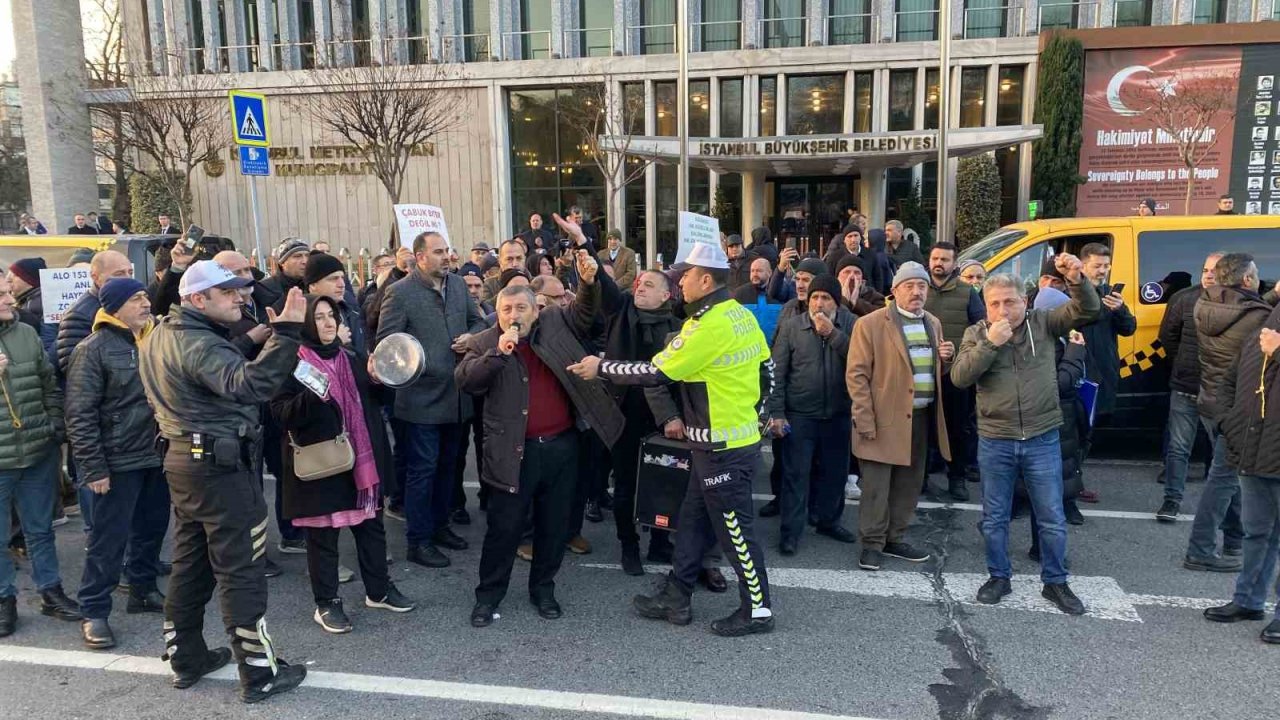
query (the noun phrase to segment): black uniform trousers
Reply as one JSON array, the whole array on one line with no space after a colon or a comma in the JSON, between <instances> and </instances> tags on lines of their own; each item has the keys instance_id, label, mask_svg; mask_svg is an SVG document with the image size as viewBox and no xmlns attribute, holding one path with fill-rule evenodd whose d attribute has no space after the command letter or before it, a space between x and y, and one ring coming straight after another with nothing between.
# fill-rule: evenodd
<instances>
[{"instance_id":1,"label":"black uniform trousers","mask_svg":"<svg viewBox=\"0 0 1280 720\"><path fill-rule=\"evenodd\" d=\"M533 558L530 569L529 590L532 599L545 599L554 597L554 579L561 565L569 538L570 518L577 482L579 432L572 429L545 441L530 439L525 440L523 461L521 465L518 493L492 490L488 504L487 525L479 567L480 581L475 592L477 602L497 606L505 596L509 585L516 551L524 533L531 506L533 522Z\"/></svg>"},{"instance_id":2,"label":"black uniform trousers","mask_svg":"<svg viewBox=\"0 0 1280 720\"><path fill-rule=\"evenodd\" d=\"M207 651L202 635L205 608L217 587L225 630L232 638L233 651L241 664L259 665L265 656L273 659L262 621L267 607L267 581L264 575L269 514L250 451L242 451L239 457L193 460L188 444L170 441L164 465L174 511L173 569L169 581L165 607L167 654L175 669L202 667Z\"/></svg>"},{"instance_id":3,"label":"black uniform trousers","mask_svg":"<svg viewBox=\"0 0 1280 720\"><path fill-rule=\"evenodd\" d=\"M756 443L746 447L719 451L693 450L689 485L680 511L679 526L675 539L672 576L686 593L691 593L701 570L705 553L718 543L736 572L742 609L747 613L771 607L763 552L753 533L754 513L752 482L761 465L760 446Z\"/></svg>"},{"instance_id":4,"label":"black uniform trousers","mask_svg":"<svg viewBox=\"0 0 1280 720\"><path fill-rule=\"evenodd\" d=\"M361 578L368 598L378 600L385 598L390 580L388 571L385 533L381 511L376 516L348 528L354 537ZM303 527L306 537L308 570L314 598L318 604L338 598L339 539L341 528L331 527Z\"/></svg>"}]
</instances>

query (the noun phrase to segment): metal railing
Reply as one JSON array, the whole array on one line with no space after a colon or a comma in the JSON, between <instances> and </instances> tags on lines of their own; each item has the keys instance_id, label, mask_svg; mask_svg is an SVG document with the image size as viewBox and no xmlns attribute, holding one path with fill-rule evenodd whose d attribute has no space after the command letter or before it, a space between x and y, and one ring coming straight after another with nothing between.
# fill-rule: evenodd
<instances>
[{"instance_id":1,"label":"metal railing","mask_svg":"<svg viewBox=\"0 0 1280 720\"><path fill-rule=\"evenodd\" d=\"M924 41L936 41L938 37L938 20L939 10L935 9L913 11L898 11L894 13L894 25L892 38L899 42Z\"/></svg>"},{"instance_id":2,"label":"metal railing","mask_svg":"<svg viewBox=\"0 0 1280 720\"><path fill-rule=\"evenodd\" d=\"M828 45L842 45L874 43L878 37L879 17L876 13L860 13L858 14L828 15L825 20L824 36Z\"/></svg>"},{"instance_id":3,"label":"metal railing","mask_svg":"<svg viewBox=\"0 0 1280 720\"><path fill-rule=\"evenodd\" d=\"M1112 18L1112 27L1138 27L1151 25L1152 15L1152 5L1150 0L1115 0Z\"/></svg>"},{"instance_id":4,"label":"metal railing","mask_svg":"<svg viewBox=\"0 0 1280 720\"><path fill-rule=\"evenodd\" d=\"M963 21L963 38L968 39L1011 37L1017 37L1025 33L1025 19L1026 7L1004 5L993 7L969 7L964 10Z\"/></svg>"},{"instance_id":5,"label":"metal railing","mask_svg":"<svg viewBox=\"0 0 1280 720\"><path fill-rule=\"evenodd\" d=\"M691 24L699 41L697 45L699 51L706 52L741 49L745 43L743 22L740 20L706 21Z\"/></svg>"},{"instance_id":6,"label":"metal railing","mask_svg":"<svg viewBox=\"0 0 1280 720\"><path fill-rule=\"evenodd\" d=\"M463 62L482 62L494 59L491 46L491 37L489 33L473 33L467 34L444 35L442 39L442 55L448 58L459 60Z\"/></svg>"},{"instance_id":7,"label":"metal railing","mask_svg":"<svg viewBox=\"0 0 1280 720\"><path fill-rule=\"evenodd\" d=\"M586 28L566 30L562 34L562 46L564 55L568 57L608 57L613 55L615 47L613 29L609 28Z\"/></svg>"},{"instance_id":8,"label":"metal railing","mask_svg":"<svg viewBox=\"0 0 1280 720\"><path fill-rule=\"evenodd\" d=\"M540 59L548 59L552 57L552 50L551 46L552 32L548 30L530 30L526 31L511 31L501 34L504 47L513 40L519 40L519 49L516 57L511 59L527 60Z\"/></svg>"},{"instance_id":9,"label":"metal railing","mask_svg":"<svg viewBox=\"0 0 1280 720\"><path fill-rule=\"evenodd\" d=\"M1056 29L1073 29L1099 27L1100 3L1091 1L1080 2L1043 3L1038 6L1037 29L1040 31Z\"/></svg>"},{"instance_id":10,"label":"metal railing","mask_svg":"<svg viewBox=\"0 0 1280 720\"><path fill-rule=\"evenodd\" d=\"M759 21L762 47L773 48L804 47L808 44L809 21L807 17L781 17L779 18L764 18Z\"/></svg>"},{"instance_id":11,"label":"metal railing","mask_svg":"<svg viewBox=\"0 0 1280 720\"><path fill-rule=\"evenodd\" d=\"M675 52L676 30L676 24L656 24L627 26L627 37L626 50L627 54L667 54ZM632 42L638 30L638 47Z\"/></svg>"}]
</instances>

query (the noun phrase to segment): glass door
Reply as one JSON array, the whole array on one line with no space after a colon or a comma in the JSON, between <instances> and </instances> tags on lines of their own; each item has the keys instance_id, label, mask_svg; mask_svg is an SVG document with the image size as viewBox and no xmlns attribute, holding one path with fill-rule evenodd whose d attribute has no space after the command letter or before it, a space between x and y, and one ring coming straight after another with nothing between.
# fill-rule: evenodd
<instances>
[{"instance_id":1,"label":"glass door","mask_svg":"<svg viewBox=\"0 0 1280 720\"><path fill-rule=\"evenodd\" d=\"M785 247L788 239L794 237L802 255L806 252L822 254L828 241L842 229L847 220L847 211L854 203L856 177L839 176L810 178L773 178L769 184L773 186L773 205L770 226L776 236L779 247Z\"/></svg>"}]
</instances>

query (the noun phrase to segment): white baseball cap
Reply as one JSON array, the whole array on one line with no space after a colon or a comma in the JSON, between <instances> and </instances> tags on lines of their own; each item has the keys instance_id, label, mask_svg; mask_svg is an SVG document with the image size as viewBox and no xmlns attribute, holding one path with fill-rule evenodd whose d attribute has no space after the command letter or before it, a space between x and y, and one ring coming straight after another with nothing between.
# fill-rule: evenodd
<instances>
[{"instance_id":1,"label":"white baseball cap","mask_svg":"<svg viewBox=\"0 0 1280 720\"><path fill-rule=\"evenodd\" d=\"M242 288L253 284L253 279L239 277L222 266L211 260L204 260L193 263L184 273L179 284L179 296L184 298L190 295L214 288Z\"/></svg>"},{"instance_id":2,"label":"white baseball cap","mask_svg":"<svg viewBox=\"0 0 1280 720\"><path fill-rule=\"evenodd\" d=\"M683 272L693 267L700 267L706 269L729 269L727 256L719 245L699 242L695 244L684 261L673 265L671 269L678 272Z\"/></svg>"}]
</instances>

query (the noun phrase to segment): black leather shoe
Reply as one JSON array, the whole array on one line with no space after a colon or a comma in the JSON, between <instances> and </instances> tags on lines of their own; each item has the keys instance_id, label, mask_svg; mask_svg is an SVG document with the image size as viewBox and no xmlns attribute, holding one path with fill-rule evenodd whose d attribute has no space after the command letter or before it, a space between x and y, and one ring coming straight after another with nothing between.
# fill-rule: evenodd
<instances>
[{"instance_id":1,"label":"black leather shoe","mask_svg":"<svg viewBox=\"0 0 1280 720\"><path fill-rule=\"evenodd\" d=\"M442 568L450 566L451 562L449 558L432 545L425 545L423 546L411 546L407 549L406 558L410 562L432 568Z\"/></svg>"},{"instance_id":2,"label":"black leather shoe","mask_svg":"<svg viewBox=\"0 0 1280 720\"><path fill-rule=\"evenodd\" d=\"M752 634L767 633L773 631L774 621L772 615L765 618L751 618L748 610L739 609L729 616L712 622L711 627L712 632L722 637L739 637Z\"/></svg>"},{"instance_id":3,"label":"black leather shoe","mask_svg":"<svg viewBox=\"0 0 1280 720\"><path fill-rule=\"evenodd\" d=\"M1232 623L1242 621L1259 621L1265 619L1265 612L1261 610L1252 610L1236 605L1233 601L1224 605L1205 609L1203 614L1207 620L1220 623Z\"/></svg>"},{"instance_id":4,"label":"black leather shoe","mask_svg":"<svg viewBox=\"0 0 1280 720\"><path fill-rule=\"evenodd\" d=\"M853 533L841 525L836 525L819 527L815 530L819 534L842 543L852 544L857 542L857 536Z\"/></svg>"},{"instance_id":5,"label":"black leather shoe","mask_svg":"<svg viewBox=\"0 0 1280 720\"><path fill-rule=\"evenodd\" d=\"M191 671L179 672L175 671L171 684L178 689L186 689L196 684L202 677L227 665L232 656L231 650L227 648L217 648L207 652L203 665L199 668Z\"/></svg>"},{"instance_id":6,"label":"black leather shoe","mask_svg":"<svg viewBox=\"0 0 1280 720\"><path fill-rule=\"evenodd\" d=\"M561 606L552 596L548 598L531 598L531 603L535 606L540 617L551 620L557 619L561 618L563 614Z\"/></svg>"},{"instance_id":7,"label":"black leather shoe","mask_svg":"<svg viewBox=\"0 0 1280 720\"><path fill-rule=\"evenodd\" d=\"M477 603L473 608L470 617L470 622L473 627L479 628L486 627L492 624L496 609L494 606L483 603Z\"/></svg>"},{"instance_id":8,"label":"black leather shoe","mask_svg":"<svg viewBox=\"0 0 1280 720\"><path fill-rule=\"evenodd\" d=\"M17 622L16 601L16 596L0 598L0 637L6 637L12 634L16 629Z\"/></svg>"},{"instance_id":9,"label":"black leather shoe","mask_svg":"<svg viewBox=\"0 0 1280 720\"><path fill-rule=\"evenodd\" d=\"M598 504L601 510L605 511L612 512L614 508L614 501L612 496L607 490L601 494L598 500Z\"/></svg>"},{"instance_id":10,"label":"black leather shoe","mask_svg":"<svg viewBox=\"0 0 1280 720\"><path fill-rule=\"evenodd\" d=\"M791 537L784 537L779 544L779 553L784 556L793 556L797 553L798 547L798 543L796 539Z\"/></svg>"},{"instance_id":11,"label":"black leather shoe","mask_svg":"<svg viewBox=\"0 0 1280 720\"><path fill-rule=\"evenodd\" d=\"M726 592L728 588L726 579L721 571L717 568L704 568L699 572L698 579L698 583L712 593L722 593Z\"/></svg>"},{"instance_id":12,"label":"black leather shoe","mask_svg":"<svg viewBox=\"0 0 1280 720\"><path fill-rule=\"evenodd\" d=\"M1067 583L1057 583L1053 584L1044 584L1041 595L1055 604L1062 613L1072 615L1083 615L1086 611L1084 604L1071 590Z\"/></svg>"},{"instance_id":13,"label":"black leather shoe","mask_svg":"<svg viewBox=\"0 0 1280 720\"><path fill-rule=\"evenodd\" d=\"M78 621L83 618L79 606L65 594L61 586L58 585L40 593L41 599L41 614L65 621Z\"/></svg>"},{"instance_id":14,"label":"black leather shoe","mask_svg":"<svg viewBox=\"0 0 1280 720\"><path fill-rule=\"evenodd\" d=\"M1085 518L1074 500L1066 500L1063 504L1065 520L1069 525L1079 526L1085 524Z\"/></svg>"},{"instance_id":15,"label":"black leather shoe","mask_svg":"<svg viewBox=\"0 0 1280 720\"><path fill-rule=\"evenodd\" d=\"M126 610L128 614L153 613L164 613L165 597L157 590L154 589L146 593L140 594L131 591L129 597Z\"/></svg>"},{"instance_id":16,"label":"black leather shoe","mask_svg":"<svg viewBox=\"0 0 1280 720\"><path fill-rule=\"evenodd\" d=\"M1275 619L1264 628L1260 634L1260 638L1263 642L1271 644L1280 644L1280 619Z\"/></svg>"},{"instance_id":17,"label":"black leather shoe","mask_svg":"<svg viewBox=\"0 0 1280 720\"><path fill-rule=\"evenodd\" d=\"M1190 570L1210 572L1233 573L1239 572L1242 566L1242 560L1238 558L1217 557L1201 558L1195 558L1189 555L1184 558L1183 567Z\"/></svg>"},{"instance_id":18,"label":"black leather shoe","mask_svg":"<svg viewBox=\"0 0 1280 720\"><path fill-rule=\"evenodd\" d=\"M779 506L776 499L768 502L759 509L758 513L759 517L765 518L778 516L780 512Z\"/></svg>"},{"instance_id":19,"label":"black leather shoe","mask_svg":"<svg viewBox=\"0 0 1280 720\"><path fill-rule=\"evenodd\" d=\"M450 528L446 527L438 530L433 537L433 544L452 550L459 551L468 549L469 545L467 541Z\"/></svg>"},{"instance_id":20,"label":"black leather shoe","mask_svg":"<svg viewBox=\"0 0 1280 720\"><path fill-rule=\"evenodd\" d=\"M958 477L956 478L949 478L948 483L948 494L953 501L960 502L967 502L970 498L964 477Z\"/></svg>"},{"instance_id":21,"label":"black leather shoe","mask_svg":"<svg viewBox=\"0 0 1280 720\"><path fill-rule=\"evenodd\" d=\"M604 518L600 505L597 501L591 500L586 503L584 516L587 521L594 523L602 522Z\"/></svg>"},{"instance_id":22,"label":"black leather shoe","mask_svg":"<svg viewBox=\"0 0 1280 720\"><path fill-rule=\"evenodd\" d=\"M86 647L97 650L113 648L116 644L116 640L106 618L99 618L95 619L85 619L81 621L82 638Z\"/></svg>"},{"instance_id":23,"label":"black leather shoe","mask_svg":"<svg viewBox=\"0 0 1280 720\"><path fill-rule=\"evenodd\" d=\"M692 619L691 605L690 598L675 582L668 578L657 593L650 595L638 595L632 600L637 611L642 617L665 620L676 625L688 625Z\"/></svg>"},{"instance_id":24,"label":"black leather shoe","mask_svg":"<svg viewBox=\"0 0 1280 720\"><path fill-rule=\"evenodd\" d=\"M279 659L277 672L261 681L249 683L242 680L240 690L241 701L247 704L254 704L296 688L305 678L307 671L306 665L292 665Z\"/></svg>"},{"instance_id":25,"label":"black leather shoe","mask_svg":"<svg viewBox=\"0 0 1280 720\"><path fill-rule=\"evenodd\" d=\"M1011 587L1009 579L1005 578L990 577L979 589L976 596L976 600L980 603L990 605L998 604L1003 597L1011 594Z\"/></svg>"},{"instance_id":26,"label":"black leather shoe","mask_svg":"<svg viewBox=\"0 0 1280 720\"><path fill-rule=\"evenodd\" d=\"M645 574L644 568L640 558L638 546L623 546L621 553L621 565L624 573L633 576L641 576Z\"/></svg>"},{"instance_id":27,"label":"black leather shoe","mask_svg":"<svg viewBox=\"0 0 1280 720\"><path fill-rule=\"evenodd\" d=\"M450 518L451 524L462 526L469 526L471 523L471 518L469 512L464 508L458 508L451 513Z\"/></svg>"}]
</instances>

